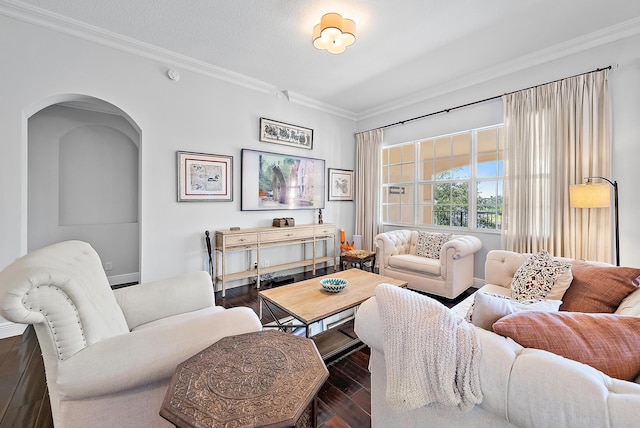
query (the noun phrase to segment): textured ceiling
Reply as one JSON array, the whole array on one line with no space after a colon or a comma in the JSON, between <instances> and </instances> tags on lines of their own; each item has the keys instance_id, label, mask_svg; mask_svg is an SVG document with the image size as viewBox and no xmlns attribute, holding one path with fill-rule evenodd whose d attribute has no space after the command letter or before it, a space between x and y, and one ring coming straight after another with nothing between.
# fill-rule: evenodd
<instances>
[{"instance_id":1,"label":"textured ceiling","mask_svg":"<svg viewBox=\"0 0 640 428\"><path fill-rule=\"evenodd\" d=\"M27 4L132 39L164 49L274 86L339 109L356 117L362 117L383 107L406 102L417 94L435 93L455 81L467 81L523 59L590 37L606 29L640 25L640 0L356 0L146 0L25 0L21 2L7 0L14 4ZM322 15L333 10L357 23L356 43L338 56L315 49L311 42L311 31Z\"/></svg>"}]
</instances>

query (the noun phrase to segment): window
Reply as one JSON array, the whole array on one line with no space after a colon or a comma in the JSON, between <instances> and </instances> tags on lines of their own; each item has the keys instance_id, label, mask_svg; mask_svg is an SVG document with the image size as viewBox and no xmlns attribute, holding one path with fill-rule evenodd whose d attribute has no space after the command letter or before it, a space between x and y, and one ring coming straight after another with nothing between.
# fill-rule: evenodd
<instances>
[{"instance_id":1,"label":"window","mask_svg":"<svg viewBox=\"0 0 640 428\"><path fill-rule=\"evenodd\" d=\"M503 152L502 125L478 129L401 144L384 148L382 159L382 220L386 224L421 225L496 230L501 230L503 190Z\"/></svg>"}]
</instances>

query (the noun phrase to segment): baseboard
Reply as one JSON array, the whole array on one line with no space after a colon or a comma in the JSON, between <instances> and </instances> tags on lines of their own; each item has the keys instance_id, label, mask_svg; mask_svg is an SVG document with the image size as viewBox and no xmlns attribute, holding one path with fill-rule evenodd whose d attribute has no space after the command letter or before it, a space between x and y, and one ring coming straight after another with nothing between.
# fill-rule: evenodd
<instances>
[{"instance_id":1,"label":"baseboard","mask_svg":"<svg viewBox=\"0 0 640 428\"><path fill-rule=\"evenodd\" d=\"M0 325L0 339L21 335L24 331L28 325L22 324L18 324L7 321Z\"/></svg>"},{"instance_id":2,"label":"baseboard","mask_svg":"<svg viewBox=\"0 0 640 428\"><path fill-rule=\"evenodd\" d=\"M473 287L476 288L480 288L485 285L485 281L484 279L474 278L473 283Z\"/></svg>"},{"instance_id":3,"label":"baseboard","mask_svg":"<svg viewBox=\"0 0 640 428\"><path fill-rule=\"evenodd\" d=\"M140 276L139 272L134 272L134 273L118 275L108 276L108 281L111 286L115 285L124 284L135 283L140 281Z\"/></svg>"}]
</instances>

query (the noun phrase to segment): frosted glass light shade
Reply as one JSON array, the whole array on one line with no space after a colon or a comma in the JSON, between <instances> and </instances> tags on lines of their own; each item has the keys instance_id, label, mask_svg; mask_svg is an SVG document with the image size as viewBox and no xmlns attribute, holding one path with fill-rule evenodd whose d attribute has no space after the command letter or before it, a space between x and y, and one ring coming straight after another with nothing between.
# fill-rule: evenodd
<instances>
[{"instance_id":1,"label":"frosted glass light shade","mask_svg":"<svg viewBox=\"0 0 640 428\"><path fill-rule=\"evenodd\" d=\"M591 183L584 184L571 185L569 190L570 206L574 208L605 208L611 206L611 200L610 187L608 183L597 184Z\"/></svg>"},{"instance_id":2,"label":"frosted glass light shade","mask_svg":"<svg viewBox=\"0 0 640 428\"><path fill-rule=\"evenodd\" d=\"M322 16L320 23L314 26L313 31L313 43L316 48L320 49L324 49L333 54L339 54L345 51L346 47L352 45L355 41L355 21L348 19L343 19L342 16L336 13L328 13Z\"/></svg>"}]
</instances>

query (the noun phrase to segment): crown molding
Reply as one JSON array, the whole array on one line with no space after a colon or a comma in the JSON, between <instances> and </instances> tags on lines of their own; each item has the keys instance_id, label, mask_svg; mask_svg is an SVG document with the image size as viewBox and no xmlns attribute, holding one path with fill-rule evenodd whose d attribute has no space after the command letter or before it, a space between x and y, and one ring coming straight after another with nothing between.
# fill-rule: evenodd
<instances>
[{"instance_id":1,"label":"crown molding","mask_svg":"<svg viewBox=\"0 0 640 428\"><path fill-rule=\"evenodd\" d=\"M325 103L313 98L307 97L301 94L292 91L288 91L289 99L290 102L335 115L341 117L354 121L357 119L357 115L353 112Z\"/></svg>"},{"instance_id":2,"label":"crown molding","mask_svg":"<svg viewBox=\"0 0 640 428\"><path fill-rule=\"evenodd\" d=\"M386 113L440 96L476 85L552 61L610 43L640 34L640 17L624 22L548 48L500 64L447 82L432 88L419 92L408 97L404 97L359 113L356 120L362 120Z\"/></svg>"},{"instance_id":3,"label":"crown molding","mask_svg":"<svg viewBox=\"0 0 640 428\"><path fill-rule=\"evenodd\" d=\"M264 93L272 93L276 86L223 68L143 42L130 38L60 15L14 0L4 0L0 6L0 14L23 21L64 34L71 35L80 39L96 43L145 58L164 63L170 63L175 66Z\"/></svg>"}]
</instances>

